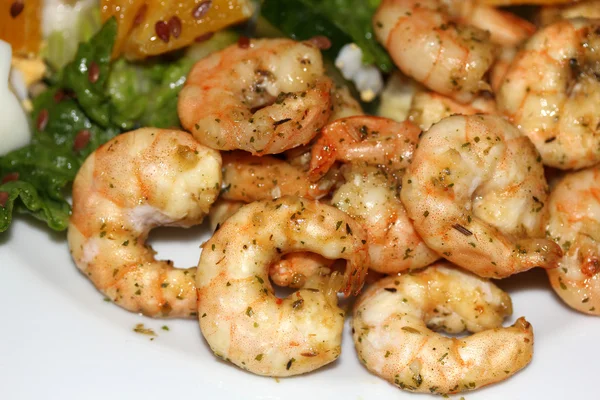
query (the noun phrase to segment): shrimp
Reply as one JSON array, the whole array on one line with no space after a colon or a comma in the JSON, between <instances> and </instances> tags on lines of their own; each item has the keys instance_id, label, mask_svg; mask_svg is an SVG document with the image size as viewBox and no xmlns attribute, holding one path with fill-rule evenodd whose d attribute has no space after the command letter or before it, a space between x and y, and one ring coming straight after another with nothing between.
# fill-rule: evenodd
<instances>
[{"instance_id":1,"label":"shrimp","mask_svg":"<svg viewBox=\"0 0 600 400\"><path fill-rule=\"evenodd\" d=\"M304 286L308 280L315 276L325 276L331 273L331 268L335 261L326 258L316 253L304 252L285 254L280 260L272 264L269 269L269 276L275 285L296 288L300 288Z\"/></svg>"},{"instance_id":2,"label":"shrimp","mask_svg":"<svg viewBox=\"0 0 600 400\"><path fill-rule=\"evenodd\" d=\"M336 86L334 90L332 90L331 96L333 109L328 122L332 122L338 119L358 115L362 115L364 113L360 104L351 94L347 86Z\"/></svg>"},{"instance_id":3,"label":"shrimp","mask_svg":"<svg viewBox=\"0 0 600 400\"><path fill-rule=\"evenodd\" d=\"M316 182L311 182L307 173L285 161L269 156L259 157L240 152L223 153L223 177L224 189L222 195L224 199L240 201L248 203L259 200L278 198L285 195L295 195L309 199L318 199L326 196L337 181L337 175L333 172Z\"/></svg>"},{"instance_id":4,"label":"shrimp","mask_svg":"<svg viewBox=\"0 0 600 400\"><path fill-rule=\"evenodd\" d=\"M381 165L396 171L406 168L410 162L420 131L416 126L407 121L401 123L387 118L368 116L355 116L338 120L325 126L312 148L309 174L311 181L316 181L326 173L336 161L353 162L359 161L374 165Z\"/></svg>"},{"instance_id":5,"label":"shrimp","mask_svg":"<svg viewBox=\"0 0 600 400\"><path fill-rule=\"evenodd\" d=\"M569 174L559 182L550 195L549 204L549 220L547 228L548 236L561 243L565 253L559 264L559 268L547 271L554 291L571 307L578 311L593 315L600 315L600 166Z\"/></svg>"},{"instance_id":6,"label":"shrimp","mask_svg":"<svg viewBox=\"0 0 600 400\"><path fill-rule=\"evenodd\" d=\"M341 290L346 294L357 293L363 284L368 263L365 232L359 224L344 213L330 206L297 197L284 197L276 200L255 202L245 206L225 222L204 247L198 266L196 281L198 289L198 315L202 333L215 354L252 373L270 376L288 376L309 372L335 360L339 356L344 319L344 314L337 304L336 290ZM270 264L284 254L298 251L308 251L320 254L330 259L343 259L347 261L344 277L337 274L308 283L285 299L275 298L267 273Z\"/></svg>"},{"instance_id":7,"label":"shrimp","mask_svg":"<svg viewBox=\"0 0 600 400\"><path fill-rule=\"evenodd\" d=\"M347 86L336 86L332 91L332 112L328 122L332 122L339 119L359 115L363 115L364 113L360 104L352 95ZM304 171L308 171L311 155L311 146L309 143L308 145L296 147L286 151L284 155L286 159L291 165L299 167Z\"/></svg>"},{"instance_id":8,"label":"shrimp","mask_svg":"<svg viewBox=\"0 0 600 400\"><path fill-rule=\"evenodd\" d=\"M420 91L415 94L412 101L409 118L412 122L419 126L421 130L428 130L432 125L449 116L457 114L463 115L484 114L491 114L495 113L495 103L493 99L487 96L481 95L468 104L461 104L448 97L433 92L425 91Z\"/></svg>"},{"instance_id":9,"label":"shrimp","mask_svg":"<svg viewBox=\"0 0 600 400\"><path fill-rule=\"evenodd\" d=\"M541 8L537 19L540 25L543 26L549 25L558 21L561 19L568 19L580 17L584 17L592 19L596 19L600 18L600 1L596 0L589 1L582 1L570 4L554 5L548 5Z\"/></svg>"},{"instance_id":10,"label":"shrimp","mask_svg":"<svg viewBox=\"0 0 600 400\"><path fill-rule=\"evenodd\" d=\"M245 203L240 201L230 200L225 199L221 197L215 201L210 210L208 215L210 227L213 232L219 229L220 225L222 225L227 219L241 208Z\"/></svg>"},{"instance_id":11,"label":"shrimp","mask_svg":"<svg viewBox=\"0 0 600 400\"><path fill-rule=\"evenodd\" d=\"M308 252L298 252L284 255L281 259L270 266L269 275L274 284L281 286L287 286L295 288L300 288L305 284L307 279L315 275L326 275L331 272L330 267L334 261L325 258L317 254ZM215 231L231 216L241 208L246 203L230 200L226 200L221 198L214 203L210 210L209 217L211 229Z\"/></svg>"},{"instance_id":12,"label":"shrimp","mask_svg":"<svg viewBox=\"0 0 600 400\"><path fill-rule=\"evenodd\" d=\"M427 247L421 238L416 232L400 200L395 177L389 175L376 167L354 165L345 172L346 183L336 190L332 198L332 205L345 212L361 223L366 230L368 237L367 241L370 258L370 269L387 274L394 274L409 269L415 269L425 267L440 258L435 252Z\"/></svg>"},{"instance_id":13,"label":"shrimp","mask_svg":"<svg viewBox=\"0 0 600 400\"><path fill-rule=\"evenodd\" d=\"M516 47L503 47L500 51L498 56L493 65L490 71L490 84L493 92L498 93L503 81L506 74L511 64L515 58L518 51Z\"/></svg>"},{"instance_id":14,"label":"shrimp","mask_svg":"<svg viewBox=\"0 0 600 400\"><path fill-rule=\"evenodd\" d=\"M597 110L600 105L600 82L597 77L600 73L600 20L573 19L560 21L537 32L517 55L506 74L497 96L499 110L526 135L531 139L540 153L544 164L561 169L578 169L600 163L600 115Z\"/></svg>"},{"instance_id":15,"label":"shrimp","mask_svg":"<svg viewBox=\"0 0 600 400\"><path fill-rule=\"evenodd\" d=\"M461 12L461 20L474 26L490 33L490 41L496 45L512 47L518 45L531 36L536 30L536 26L532 23L509 12L504 11L491 7L482 6L474 1L460 1L463 8Z\"/></svg>"},{"instance_id":16,"label":"shrimp","mask_svg":"<svg viewBox=\"0 0 600 400\"><path fill-rule=\"evenodd\" d=\"M304 172L308 172L310 162L312 145L308 144L310 145L300 146L289 150L283 153L285 160L291 165L298 168Z\"/></svg>"},{"instance_id":17,"label":"shrimp","mask_svg":"<svg viewBox=\"0 0 600 400\"><path fill-rule=\"evenodd\" d=\"M278 153L309 142L327 121L331 113L331 80L325 76L322 58L319 50L308 42L297 42L286 39L250 40L249 46L233 45L200 60L194 65L179 96L178 113L183 127L191 132L198 141L209 147L220 150L232 150L239 149L260 155Z\"/></svg>"},{"instance_id":18,"label":"shrimp","mask_svg":"<svg viewBox=\"0 0 600 400\"><path fill-rule=\"evenodd\" d=\"M145 128L120 135L103 145L88 157L77 174L73 186L73 210L68 229L68 242L72 256L77 266L107 298L125 309L154 317L190 317L196 315L195 268L175 269L170 261L155 260L153 250L145 241L150 230L157 226L189 227L200 223L219 194L221 182L221 158L218 152L200 145L187 132Z\"/></svg>"},{"instance_id":19,"label":"shrimp","mask_svg":"<svg viewBox=\"0 0 600 400\"><path fill-rule=\"evenodd\" d=\"M484 78L494 59L496 45L509 46L516 45L530 36L535 30L535 26L527 21L507 12L478 4L474 1L464 0L383 0L373 17L374 31L378 40L386 47L395 63L403 73L415 79L430 89L464 103L470 102L481 91L489 90L489 86Z\"/></svg>"},{"instance_id":20,"label":"shrimp","mask_svg":"<svg viewBox=\"0 0 600 400\"><path fill-rule=\"evenodd\" d=\"M507 379L526 366L532 359L534 339L532 326L523 318L519 318L513 326L505 328L501 326L503 319L512 314L511 298L491 282L455 268L449 262L439 262L419 272L387 277L367 289L358 299L354 307L352 326L353 338L359 358L368 370L405 390L425 393L446 394L472 390ZM427 327L444 330L449 333L474 332L472 336L458 339L447 337L432 331Z\"/></svg>"},{"instance_id":21,"label":"shrimp","mask_svg":"<svg viewBox=\"0 0 600 400\"><path fill-rule=\"evenodd\" d=\"M373 16L374 34L389 52L392 59L402 72L418 81L431 90L453 98L460 102L469 102L481 91L490 88L484 80L484 76L494 60L494 46L490 40L490 33L469 25L457 24L456 20L460 18L460 1L451 1L448 8L441 0L383 0Z\"/></svg>"},{"instance_id":22,"label":"shrimp","mask_svg":"<svg viewBox=\"0 0 600 400\"><path fill-rule=\"evenodd\" d=\"M547 198L547 186L539 156L531 142L514 127L499 116L477 115L473 116L453 116L440 121L424 134L403 179L401 199L416 230L428 246L454 263L482 277L502 278L537 266L548 268L556 267L562 253L559 245L544 238L544 217Z\"/></svg>"}]
</instances>

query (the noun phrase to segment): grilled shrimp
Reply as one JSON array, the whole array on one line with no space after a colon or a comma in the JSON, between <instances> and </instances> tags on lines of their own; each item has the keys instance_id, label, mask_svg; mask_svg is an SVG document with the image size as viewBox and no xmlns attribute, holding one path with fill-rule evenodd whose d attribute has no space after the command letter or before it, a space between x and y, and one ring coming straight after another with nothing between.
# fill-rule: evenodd
<instances>
[{"instance_id":1,"label":"grilled shrimp","mask_svg":"<svg viewBox=\"0 0 600 400\"><path fill-rule=\"evenodd\" d=\"M420 82L433 91L452 97L461 102L467 102L473 99L479 91L489 88L484 79L484 75L494 60L494 47L489 38L489 33L469 25L458 24L454 21L459 17L458 2L450 2L452 7L446 7L442 1L434 0L383 0L373 17L374 32L377 38L389 52L393 60L402 72Z\"/></svg>"},{"instance_id":2,"label":"grilled shrimp","mask_svg":"<svg viewBox=\"0 0 600 400\"><path fill-rule=\"evenodd\" d=\"M496 8L478 4L478 0L459 0L461 20L480 29L490 33L490 39L495 45L512 47L518 45L531 36L536 30L536 26L532 23L509 12L501 10Z\"/></svg>"},{"instance_id":3,"label":"grilled shrimp","mask_svg":"<svg viewBox=\"0 0 600 400\"><path fill-rule=\"evenodd\" d=\"M337 181L337 176L334 171L315 182L311 182L307 173L300 168L285 161L269 156L260 157L241 152L223 153L223 179L224 189L222 195L224 199L240 201L248 203L259 200L278 198L287 195L294 195L310 199L318 199L326 196Z\"/></svg>"},{"instance_id":4,"label":"grilled shrimp","mask_svg":"<svg viewBox=\"0 0 600 400\"><path fill-rule=\"evenodd\" d=\"M534 25L511 14L467 0L383 0L373 18L374 31L377 38L389 52L393 60L400 70L432 90L461 102L470 102L480 91L490 89L484 78L495 57L495 42L504 45L516 45L530 35L535 29Z\"/></svg>"},{"instance_id":5,"label":"grilled shrimp","mask_svg":"<svg viewBox=\"0 0 600 400\"><path fill-rule=\"evenodd\" d=\"M480 96L476 98L468 104L459 103L450 98L434 92L424 91L420 91L414 95L409 113L409 120L419 126L421 130L428 130L432 125L449 116L456 115L491 114L495 113L496 109L494 100L487 96Z\"/></svg>"},{"instance_id":6,"label":"grilled shrimp","mask_svg":"<svg viewBox=\"0 0 600 400\"><path fill-rule=\"evenodd\" d=\"M498 109L528 136L541 154L544 164L561 169L583 168L600 162L600 115L598 111L600 104L600 83L597 78L600 74L600 20L573 19L560 21L537 32L525 45L510 66L497 95Z\"/></svg>"},{"instance_id":7,"label":"grilled shrimp","mask_svg":"<svg viewBox=\"0 0 600 400\"><path fill-rule=\"evenodd\" d=\"M260 155L278 153L309 142L327 121L331 112L331 80L324 75L323 61L319 50L308 42L297 42L286 39L262 39L250 41L248 46L233 45L200 60L193 67L179 96L178 113L182 124L201 143L214 149L225 150L239 149Z\"/></svg>"},{"instance_id":8,"label":"grilled shrimp","mask_svg":"<svg viewBox=\"0 0 600 400\"><path fill-rule=\"evenodd\" d=\"M429 249L415 230L399 197L396 178L387 174L382 170L372 166L365 166L353 165L345 171L346 183L336 190L332 198L332 205L345 212L363 225L367 232L367 241L370 258L370 269L387 274L394 274L409 269L415 269L425 267L440 258L433 250Z\"/></svg>"},{"instance_id":9,"label":"grilled shrimp","mask_svg":"<svg viewBox=\"0 0 600 400\"><path fill-rule=\"evenodd\" d=\"M309 174L312 181L316 181L326 173L336 161L353 162L359 161L373 165L380 165L395 171L406 168L412 158L412 154L417 142L420 131L415 125L407 121L401 123L390 119L371 116L354 116L335 121L325 126L312 148Z\"/></svg>"},{"instance_id":10,"label":"grilled shrimp","mask_svg":"<svg viewBox=\"0 0 600 400\"><path fill-rule=\"evenodd\" d=\"M443 394L473 390L508 378L526 366L532 358L534 337L531 325L523 318L519 318L512 327L501 328L502 320L513 312L510 297L491 282L455 268L449 262L438 262L420 272L387 277L369 287L358 299L354 307L352 326L353 337L359 358L369 371L406 390L417 392ZM449 333L477 332L471 336L459 339L447 337L432 331L427 327L444 330Z\"/></svg>"},{"instance_id":11,"label":"grilled shrimp","mask_svg":"<svg viewBox=\"0 0 600 400\"><path fill-rule=\"evenodd\" d=\"M549 278L555 292L571 307L581 312L594 315L600 315L600 165L592 168L572 173L563 178L552 191L549 201L549 222L547 228L547 235L561 244L565 252L564 256L559 263L559 267L548 271Z\"/></svg>"},{"instance_id":12,"label":"grilled shrimp","mask_svg":"<svg viewBox=\"0 0 600 400\"><path fill-rule=\"evenodd\" d=\"M154 258L154 252L145 242L149 231L156 226L168 226L189 227L200 223L219 194L221 182L221 158L218 152L200 145L186 132L146 128L120 135L102 146L89 156L77 174L73 186L73 210L68 229L68 242L72 256L77 266L93 283L97 288L116 304L132 312L140 312L151 317L188 317L196 315L195 268L175 269L170 261L159 261Z\"/></svg>"},{"instance_id":13,"label":"grilled shrimp","mask_svg":"<svg viewBox=\"0 0 600 400\"><path fill-rule=\"evenodd\" d=\"M205 245L199 262L196 280L198 291L198 314L202 333L215 354L255 374L271 376L288 376L309 372L333 361L339 356L344 314L337 304L336 292L340 290L347 295L359 291L363 283L368 262L366 235L361 226L347 215L333 207L297 197L284 197L276 200L255 202L245 206L227 220ZM307 251L320 254L330 259L343 259L347 261L344 277L336 274L307 282L305 286L284 299L275 298L267 273L270 265L285 253Z\"/></svg>"},{"instance_id":14,"label":"grilled shrimp","mask_svg":"<svg viewBox=\"0 0 600 400\"><path fill-rule=\"evenodd\" d=\"M424 134L403 179L401 198L416 230L428 246L452 262L481 276L500 278L538 266L548 268L556 267L563 252L557 244L544 238L544 220L547 186L539 155L529 140L500 116L452 116L441 121Z\"/></svg>"},{"instance_id":15,"label":"grilled shrimp","mask_svg":"<svg viewBox=\"0 0 600 400\"><path fill-rule=\"evenodd\" d=\"M305 252L298 252L284 255L280 260L274 262L269 269L269 276L275 285L286 287L299 288L306 284L306 280L316 275L328 275L331 271L330 267L335 262L315 253ZM224 222L242 207L245 203L239 201L227 200L220 198L213 205L210 210L209 215L210 225L213 232L218 229Z\"/></svg>"}]
</instances>

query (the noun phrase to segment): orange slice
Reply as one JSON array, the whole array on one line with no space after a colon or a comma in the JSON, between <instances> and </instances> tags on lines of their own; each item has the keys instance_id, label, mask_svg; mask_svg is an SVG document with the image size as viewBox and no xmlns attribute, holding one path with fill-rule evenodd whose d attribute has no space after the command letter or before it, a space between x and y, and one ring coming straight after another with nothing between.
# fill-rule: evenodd
<instances>
[{"instance_id":1,"label":"orange slice","mask_svg":"<svg viewBox=\"0 0 600 400\"><path fill-rule=\"evenodd\" d=\"M250 0L189 0L185 1L159 0L101 0L101 10L103 21L112 16L116 16L119 26L119 31L113 54L114 58L122 52L128 59L140 59L150 56L161 54L187 46L196 40L201 40L212 33L234 24L244 21L251 16L253 9Z\"/></svg>"}]
</instances>

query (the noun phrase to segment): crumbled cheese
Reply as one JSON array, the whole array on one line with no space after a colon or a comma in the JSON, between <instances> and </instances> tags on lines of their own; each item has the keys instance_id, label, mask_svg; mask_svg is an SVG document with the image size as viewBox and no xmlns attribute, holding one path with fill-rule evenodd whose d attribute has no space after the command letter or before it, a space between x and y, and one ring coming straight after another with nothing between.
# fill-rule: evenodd
<instances>
[{"instance_id":1,"label":"crumbled cheese","mask_svg":"<svg viewBox=\"0 0 600 400\"><path fill-rule=\"evenodd\" d=\"M345 78L354 82L358 90L363 101L371 101L380 93L383 88L383 80L380 70L373 65L362 65L362 50L356 44L352 43L342 47L335 61L335 64Z\"/></svg>"}]
</instances>

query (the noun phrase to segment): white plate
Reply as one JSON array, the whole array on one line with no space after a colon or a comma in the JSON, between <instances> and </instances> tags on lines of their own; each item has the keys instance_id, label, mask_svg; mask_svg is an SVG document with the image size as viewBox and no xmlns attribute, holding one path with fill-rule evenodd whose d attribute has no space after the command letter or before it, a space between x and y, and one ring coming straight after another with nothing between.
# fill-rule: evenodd
<instances>
[{"instance_id":1,"label":"white plate","mask_svg":"<svg viewBox=\"0 0 600 400\"><path fill-rule=\"evenodd\" d=\"M346 325L342 355L334 364L305 376L277 380L254 376L215 358L204 341L196 321L155 320L127 312L108 302L75 267L70 258L64 234L51 235L34 222L17 219L9 232L0 235L0 297L4 316L0 334L0 399L179 399L183 398L224 399L294 399L319 398L352 400L365 399L432 399L436 397L405 392L368 373L359 363ZM535 335L535 353L532 363L523 371L503 383L452 397L458 399L463 395L467 400L486 399L584 399L597 398L598 361L600 357L600 318L584 316L567 309L552 292L543 271L532 271L501 282L501 286L511 293L516 317L523 315L533 324ZM152 238L161 258L171 258L180 266L196 265L199 255L199 247L207 232L201 228L189 230L164 229ZM158 333L155 339L132 331L139 322ZM169 331L161 330L162 325L168 326Z\"/></svg>"}]
</instances>

